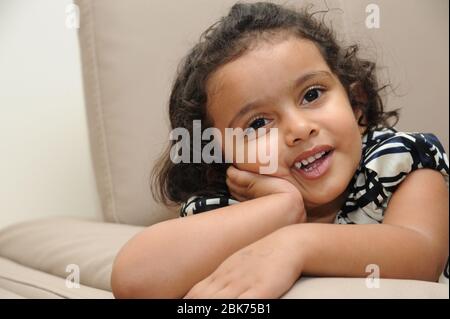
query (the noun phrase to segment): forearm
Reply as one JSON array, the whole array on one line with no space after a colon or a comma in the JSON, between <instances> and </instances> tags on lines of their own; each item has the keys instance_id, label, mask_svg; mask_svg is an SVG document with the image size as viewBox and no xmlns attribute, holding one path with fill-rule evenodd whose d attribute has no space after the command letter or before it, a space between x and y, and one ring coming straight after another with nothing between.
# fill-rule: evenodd
<instances>
[{"instance_id":1,"label":"forearm","mask_svg":"<svg viewBox=\"0 0 450 319\"><path fill-rule=\"evenodd\" d=\"M379 267L381 278L413 279L435 281L441 272L448 254L448 245L437 247L423 235L413 230L398 226L384 224L378 225L346 225L324 224L300 224L289 226L281 230L287 241L299 248L295 257L299 271L302 275L319 276L367 277L366 267L372 263Z\"/></svg>"},{"instance_id":2,"label":"forearm","mask_svg":"<svg viewBox=\"0 0 450 319\"><path fill-rule=\"evenodd\" d=\"M113 290L116 295L127 297L149 297L176 298L181 297L196 283L210 274L230 255L241 248L285 226L300 222L302 204L289 194L273 194L208 212L183 218L170 220L151 226L131 240L122 250L116 259L112 279Z\"/></svg>"}]
</instances>

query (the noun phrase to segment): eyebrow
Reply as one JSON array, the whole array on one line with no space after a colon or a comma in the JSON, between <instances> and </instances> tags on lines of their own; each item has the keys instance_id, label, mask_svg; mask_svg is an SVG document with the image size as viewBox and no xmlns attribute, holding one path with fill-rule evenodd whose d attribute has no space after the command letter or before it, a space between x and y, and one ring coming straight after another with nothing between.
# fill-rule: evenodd
<instances>
[{"instance_id":1,"label":"eyebrow","mask_svg":"<svg viewBox=\"0 0 450 319\"><path fill-rule=\"evenodd\" d=\"M293 83L293 87L297 87L301 85L312 78L319 77L328 77L332 78L332 76L330 72L326 71L315 71L313 72L307 73L303 75L296 79ZM260 101L258 100L252 102L245 104L229 123L228 127L232 127L233 123L239 118L243 116L251 111L259 107Z\"/></svg>"}]
</instances>

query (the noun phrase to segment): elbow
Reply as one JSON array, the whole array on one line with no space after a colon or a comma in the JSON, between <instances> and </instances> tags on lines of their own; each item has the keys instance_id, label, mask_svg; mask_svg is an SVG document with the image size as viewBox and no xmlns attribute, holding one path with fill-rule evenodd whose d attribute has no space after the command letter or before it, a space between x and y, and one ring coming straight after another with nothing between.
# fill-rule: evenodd
<instances>
[{"instance_id":1,"label":"elbow","mask_svg":"<svg viewBox=\"0 0 450 319\"><path fill-rule=\"evenodd\" d=\"M179 295L170 287L157 282L157 276L155 276L155 280L149 280L148 277L144 279L140 279L136 276L130 275L120 270L120 265L113 268L111 276L111 287L114 298L119 299L178 299L183 297L183 295Z\"/></svg>"},{"instance_id":2,"label":"elbow","mask_svg":"<svg viewBox=\"0 0 450 319\"><path fill-rule=\"evenodd\" d=\"M140 271L136 265L130 264L118 257L114 263L111 275L111 289L115 299L144 299L161 298L158 293L158 283L153 281L152 277L138 273ZM151 272L151 268L147 270Z\"/></svg>"},{"instance_id":3,"label":"elbow","mask_svg":"<svg viewBox=\"0 0 450 319\"><path fill-rule=\"evenodd\" d=\"M416 279L426 281L435 282L439 281L440 276L444 270L448 260L448 245L444 245L437 243L430 242L429 244L425 246L422 261L423 261L422 266L423 264L422 270Z\"/></svg>"},{"instance_id":4,"label":"elbow","mask_svg":"<svg viewBox=\"0 0 450 319\"><path fill-rule=\"evenodd\" d=\"M164 265L162 262L158 263L151 263L144 258L136 258L138 255L127 249L123 249L117 256L113 264L111 275L111 287L114 297L118 299L142 299L165 298L181 298L177 294L176 284L169 284L174 281L168 279L169 274L163 270Z\"/></svg>"},{"instance_id":5,"label":"elbow","mask_svg":"<svg viewBox=\"0 0 450 319\"><path fill-rule=\"evenodd\" d=\"M128 285L128 282L125 281L115 273L113 273L111 277L111 287L114 298L119 299L130 299L134 297L133 293L132 286Z\"/></svg>"},{"instance_id":6,"label":"elbow","mask_svg":"<svg viewBox=\"0 0 450 319\"><path fill-rule=\"evenodd\" d=\"M434 267L430 270L429 278L428 281L438 282L441 276L448 264L448 250L446 254L440 253L440 252L436 254L435 262L433 263Z\"/></svg>"},{"instance_id":7,"label":"elbow","mask_svg":"<svg viewBox=\"0 0 450 319\"><path fill-rule=\"evenodd\" d=\"M138 283L133 276L130 275L130 269L124 265L124 261L117 257L113 265L111 276L111 287L114 298L121 299L126 299L139 298L141 288Z\"/></svg>"},{"instance_id":8,"label":"elbow","mask_svg":"<svg viewBox=\"0 0 450 319\"><path fill-rule=\"evenodd\" d=\"M164 227L154 225L136 236L127 243L121 250L116 257L112 266L111 279L111 287L114 298L125 299L144 298L148 299L155 298L181 298L185 289L185 282L184 277L173 265L177 261L169 257L176 254L169 254L166 247L161 247L160 242L167 238L166 231Z\"/></svg>"},{"instance_id":9,"label":"elbow","mask_svg":"<svg viewBox=\"0 0 450 319\"><path fill-rule=\"evenodd\" d=\"M153 278L147 274L152 274L151 265L147 265L143 259L140 252L141 250L136 240L132 240L126 244L117 255L114 260L110 279L112 292L115 298L122 299L145 298L153 298L153 290L149 288L154 287Z\"/></svg>"},{"instance_id":10,"label":"elbow","mask_svg":"<svg viewBox=\"0 0 450 319\"><path fill-rule=\"evenodd\" d=\"M448 233L446 238L439 237L434 234L421 231L414 229L407 229L414 234L408 241L408 246L410 249L402 251L407 252L403 259L406 263L406 267L405 272L409 274L403 279L409 279L433 282L437 282L445 268L448 260L449 253L448 238Z\"/></svg>"},{"instance_id":11,"label":"elbow","mask_svg":"<svg viewBox=\"0 0 450 319\"><path fill-rule=\"evenodd\" d=\"M430 266L426 267L423 271L419 273L417 277L413 279L419 280L433 282L438 282L441 275L443 271L443 267L440 263L438 264L432 263Z\"/></svg>"},{"instance_id":12,"label":"elbow","mask_svg":"<svg viewBox=\"0 0 450 319\"><path fill-rule=\"evenodd\" d=\"M445 241L433 239L429 240L427 249L426 249L429 255L424 259L428 261L428 270L426 273L424 280L434 282L438 282L441 275L445 269L448 261L449 255L448 236Z\"/></svg>"}]
</instances>

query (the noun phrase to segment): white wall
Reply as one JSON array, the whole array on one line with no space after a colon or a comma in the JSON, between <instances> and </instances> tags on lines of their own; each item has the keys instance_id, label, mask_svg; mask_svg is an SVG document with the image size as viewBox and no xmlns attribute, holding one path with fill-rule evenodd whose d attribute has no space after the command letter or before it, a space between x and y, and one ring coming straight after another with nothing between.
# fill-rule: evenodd
<instances>
[{"instance_id":1,"label":"white wall","mask_svg":"<svg viewBox=\"0 0 450 319\"><path fill-rule=\"evenodd\" d=\"M75 216L91 218L100 218L100 204L96 189L88 145L88 140L83 98L77 34L75 29L68 29L65 25L67 0L0 0L0 227L24 220L49 216Z\"/></svg>"},{"instance_id":2,"label":"white wall","mask_svg":"<svg viewBox=\"0 0 450 319\"><path fill-rule=\"evenodd\" d=\"M399 1L385 0L361 0L355 1L341 0L341 7L349 19L344 19L345 23L346 35L358 40L362 49L369 57L377 62L380 83L392 83L395 93L388 89L383 93L388 93L386 106L388 110L400 107L400 120L396 128L402 131L430 132L435 134L440 140L445 149L449 150L449 11L449 0L426 1L422 0L403 0ZM380 13L379 28L365 28L366 8L367 4L377 4Z\"/></svg>"}]
</instances>

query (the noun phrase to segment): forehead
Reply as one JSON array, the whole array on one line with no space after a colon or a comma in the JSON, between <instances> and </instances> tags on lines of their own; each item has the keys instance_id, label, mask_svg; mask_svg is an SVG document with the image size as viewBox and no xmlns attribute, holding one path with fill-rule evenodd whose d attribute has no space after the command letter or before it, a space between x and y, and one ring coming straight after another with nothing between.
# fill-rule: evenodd
<instances>
[{"instance_id":1,"label":"forehead","mask_svg":"<svg viewBox=\"0 0 450 319\"><path fill-rule=\"evenodd\" d=\"M237 112L245 104L257 100L274 100L291 87L293 81L303 74L320 70L329 70L329 69L319 50L312 41L294 37L290 37L275 43L267 42L260 44L236 59L222 66L212 74L207 83L208 103L208 113L217 127Z\"/></svg>"}]
</instances>

